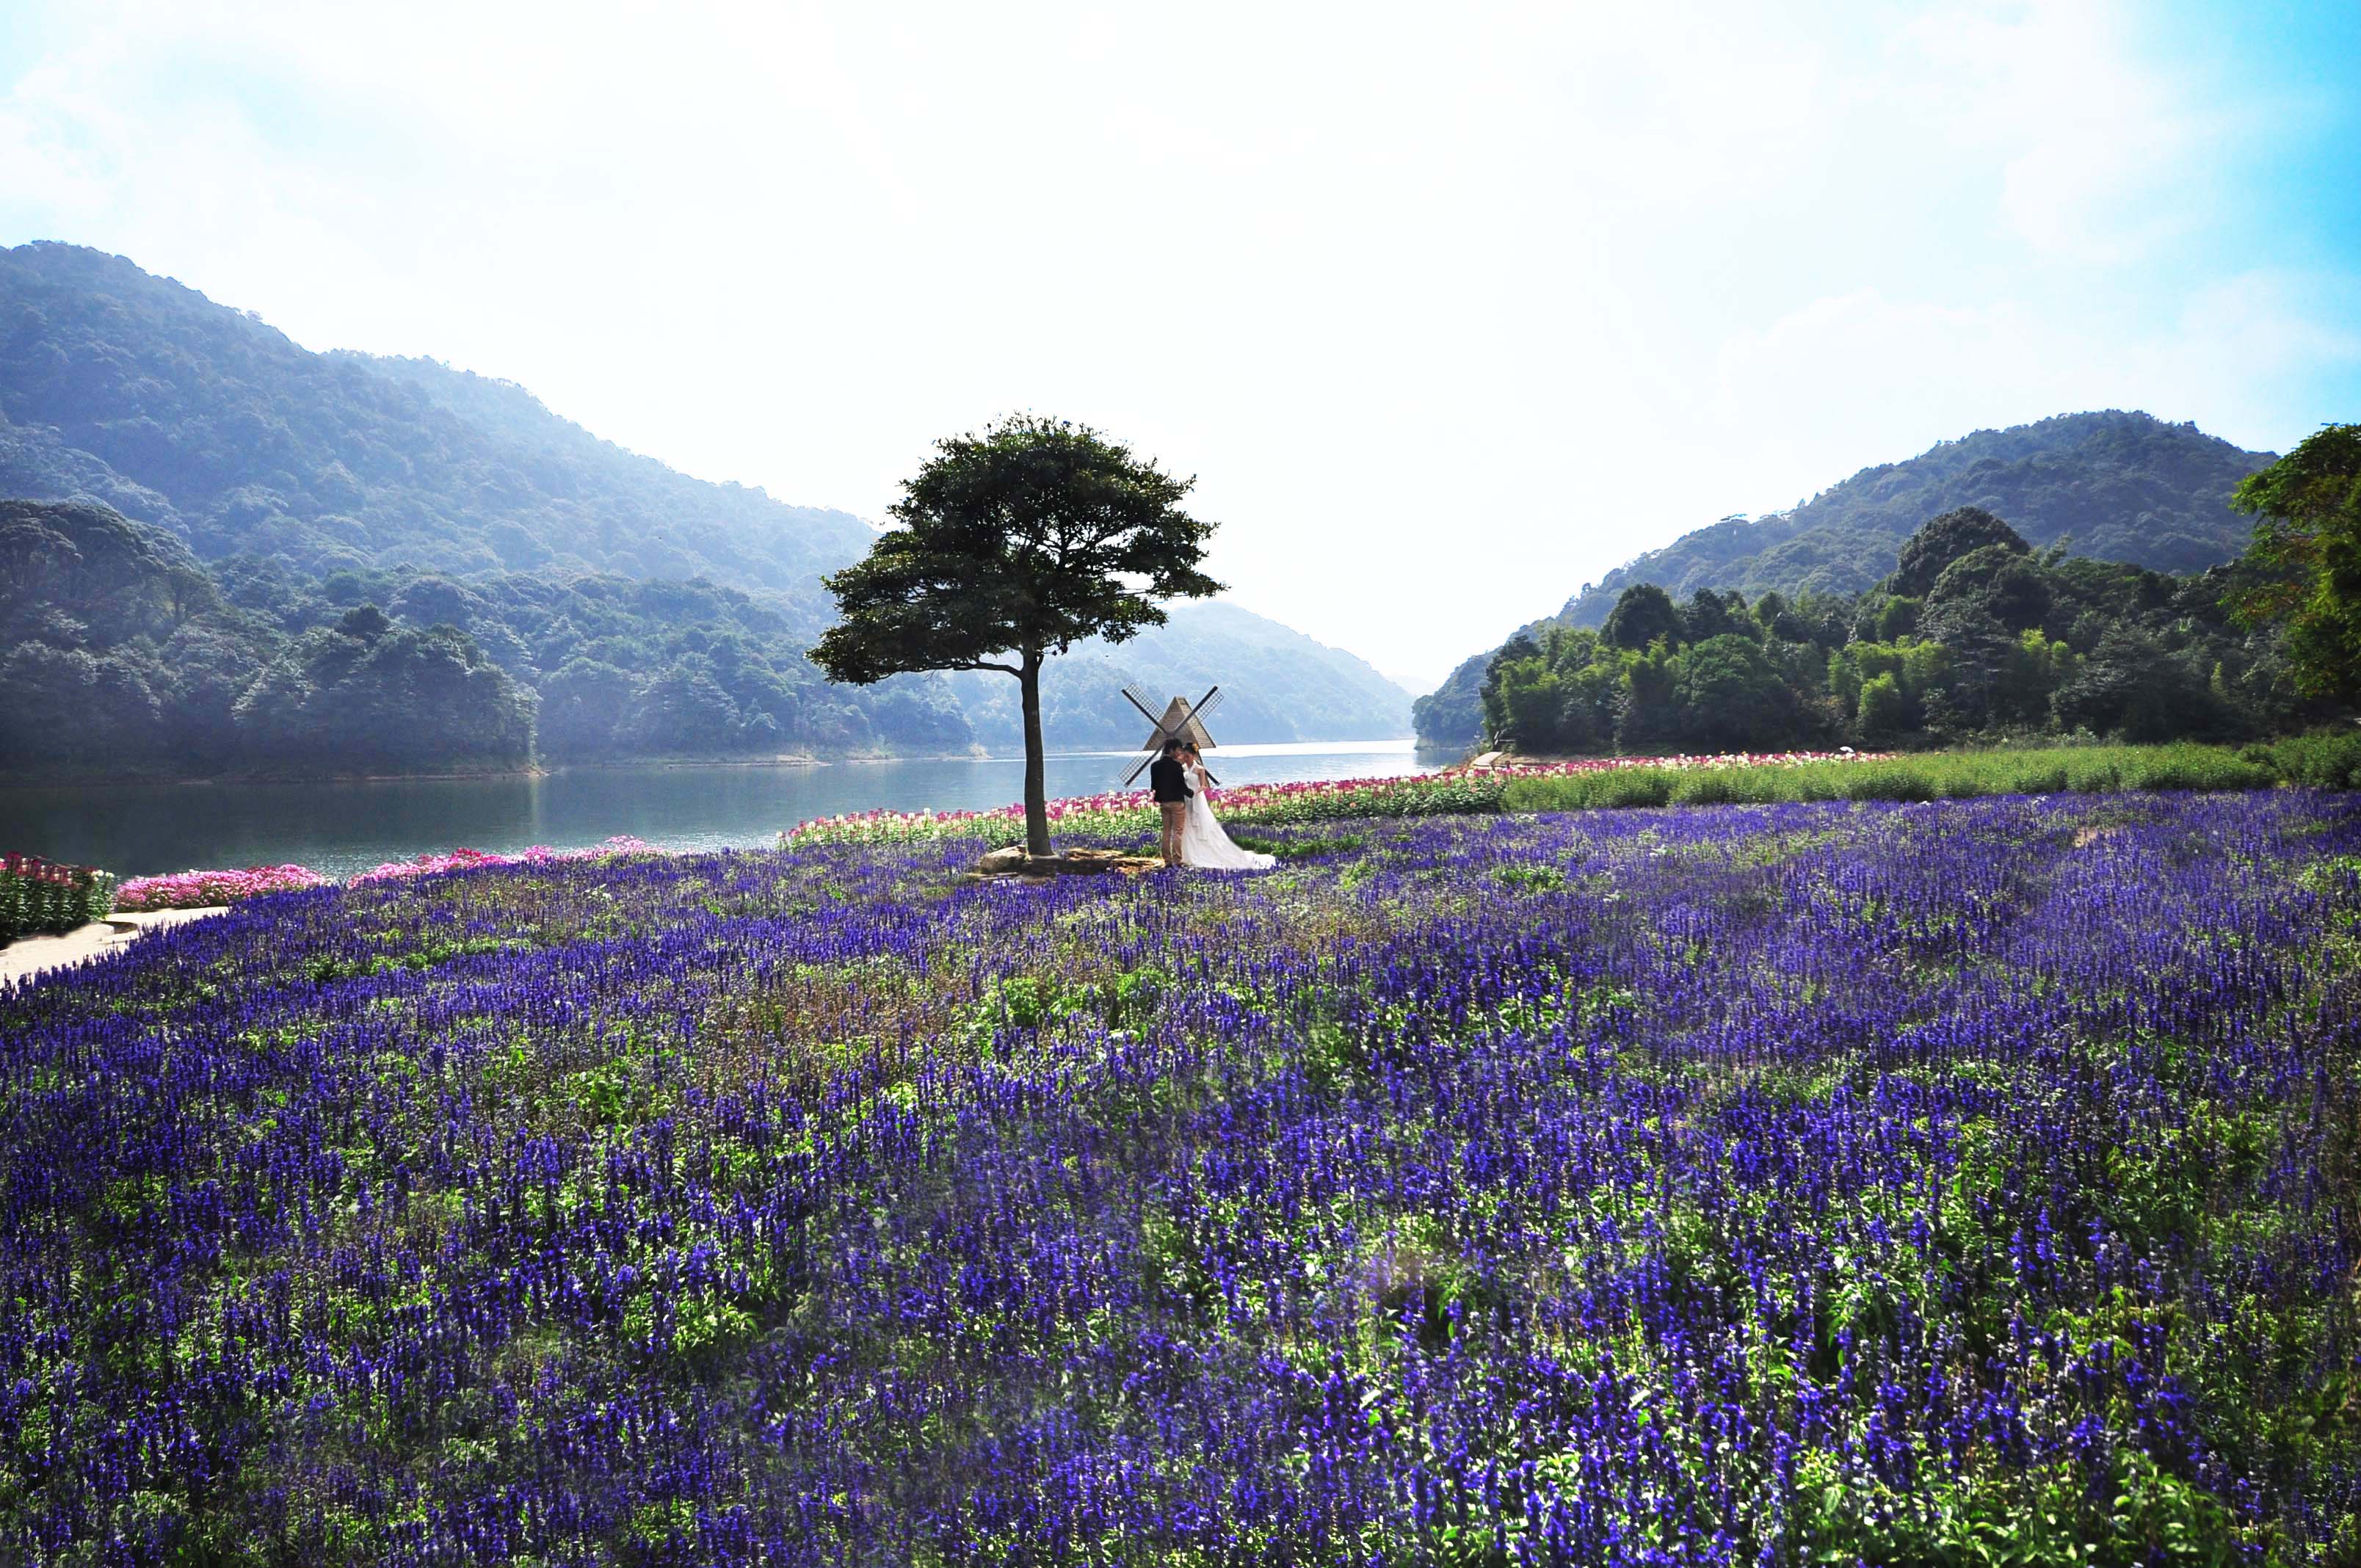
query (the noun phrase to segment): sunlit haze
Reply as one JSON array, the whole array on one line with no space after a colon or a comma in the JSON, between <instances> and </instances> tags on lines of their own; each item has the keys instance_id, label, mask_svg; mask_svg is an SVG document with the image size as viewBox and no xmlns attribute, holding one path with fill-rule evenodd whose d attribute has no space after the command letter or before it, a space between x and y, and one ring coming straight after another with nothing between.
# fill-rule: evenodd
<instances>
[{"instance_id":1,"label":"sunlit haze","mask_svg":"<svg viewBox=\"0 0 2361 1568\"><path fill-rule=\"evenodd\" d=\"M1104 6L111 5L79 0L0 11L0 242L56 238L105 248L265 318L306 345L429 356L526 385L560 414L691 473L878 518L934 439L1019 409L1087 421L1200 480L1193 510L1222 523L1210 565L1240 604L1360 653L1415 690L1633 554L1727 513L1776 510L1855 471L1971 431L2088 407L2136 407L2262 449L2361 413L2361 8L2306 5Z\"/></svg>"}]
</instances>

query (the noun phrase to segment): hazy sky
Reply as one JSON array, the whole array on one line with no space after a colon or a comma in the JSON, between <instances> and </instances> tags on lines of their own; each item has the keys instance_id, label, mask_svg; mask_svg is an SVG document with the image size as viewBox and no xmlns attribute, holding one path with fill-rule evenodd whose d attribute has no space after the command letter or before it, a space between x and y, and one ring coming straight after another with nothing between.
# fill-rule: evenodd
<instances>
[{"instance_id":1,"label":"hazy sky","mask_svg":"<svg viewBox=\"0 0 2361 1568\"><path fill-rule=\"evenodd\" d=\"M1222 522L1212 564L1240 603L1359 652L1416 689L1629 555L1729 512L1775 510L1859 469L1970 431L2093 406L2140 407L2254 446L2283 447L2323 422L2361 415L2361 5L2334 4L1541 5L289 5L11 0L0 7L0 239L63 238L113 250L269 320L307 345L425 355L521 382L588 429L696 474L877 517L936 438L1018 409L1086 420L1199 479L1197 510Z\"/></svg>"}]
</instances>

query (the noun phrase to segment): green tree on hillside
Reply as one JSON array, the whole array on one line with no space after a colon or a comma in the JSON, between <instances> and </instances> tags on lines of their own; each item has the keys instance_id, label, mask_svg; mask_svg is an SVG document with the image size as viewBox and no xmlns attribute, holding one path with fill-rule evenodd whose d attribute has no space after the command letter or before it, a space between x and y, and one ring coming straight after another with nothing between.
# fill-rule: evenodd
<instances>
[{"instance_id":1,"label":"green tree on hillside","mask_svg":"<svg viewBox=\"0 0 2361 1568\"><path fill-rule=\"evenodd\" d=\"M2013 554L2028 554L2030 546L2007 522L1981 508L1968 505L1939 515L1920 525L1901 546L1895 570L1886 581L1891 592L1916 597L1928 594L1948 566L1979 550L1996 546Z\"/></svg>"},{"instance_id":2,"label":"green tree on hillside","mask_svg":"<svg viewBox=\"0 0 2361 1568\"><path fill-rule=\"evenodd\" d=\"M1653 583L1641 583L1625 589L1599 631L1602 641L1614 647L1636 652L1644 650L1660 638L1675 642L1684 640L1685 627L1679 609L1662 587Z\"/></svg>"},{"instance_id":3,"label":"green tree on hillside","mask_svg":"<svg viewBox=\"0 0 2361 1568\"><path fill-rule=\"evenodd\" d=\"M833 680L865 685L906 671L980 670L1006 674L1019 682L1026 756L1025 797L1028 851L1049 853L1039 687L1044 660L1093 636L1118 643L1167 619L1156 599L1210 597L1223 587L1197 568L1213 527L1179 510L1193 481L1175 478L1087 426L1016 415L975 433L944 439L888 511L900 526L878 540L865 559L825 578L843 616L809 654Z\"/></svg>"},{"instance_id":4,"label":"green tree on hillside","mask_svg":"<svg viewBox=\"0 0 2361 1568\"><path fill-rule=\"evenodd\" d=\"M2361 424L2326 425L2274 464L2240 483L2232 505L2259 518L2243 565L2251 581L2235 596L2235 609L2248 625L2284 620L2288 629L2288 650L2301 686L2315 696L2350 696L2361 692Z\"/></svg>"}]
</instances>

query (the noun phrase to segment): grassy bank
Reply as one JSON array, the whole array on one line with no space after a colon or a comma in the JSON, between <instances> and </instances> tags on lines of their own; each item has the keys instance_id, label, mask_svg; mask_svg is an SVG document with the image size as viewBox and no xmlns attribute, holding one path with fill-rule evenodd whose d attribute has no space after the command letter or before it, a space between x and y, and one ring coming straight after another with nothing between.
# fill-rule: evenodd
<instances>
[{"instance_id":1,"label":"grassy bank","mask_svg":"<svg viewBox=\"0 0 2361 1568\"><path fill-rule=\"evenodd\" d=\"M2012 795L2097 794L2141 790L2238 790L2292 784L2335 788L2354 788L2361 767L2361 737L2309 737L2242 748L2195 744L2059 748L2017 751L1934 752L1861 762L1809 762L1735 766L1705 770L1643 767L1510 779L1501 789L1499 810L1554 811L1678 805L1756 804L1837 799L1911 801Z\"/></svg>"}]
</instances>

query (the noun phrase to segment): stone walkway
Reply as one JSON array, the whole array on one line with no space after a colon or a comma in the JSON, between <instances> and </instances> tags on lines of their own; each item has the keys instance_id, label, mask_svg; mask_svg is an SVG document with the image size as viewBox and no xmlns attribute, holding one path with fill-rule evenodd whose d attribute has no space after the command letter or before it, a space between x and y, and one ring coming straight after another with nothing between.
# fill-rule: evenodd
<instances>
[{"instance_id":1,"label":"stone walkway","mask_svg":"<svg viewBox=\"0 0 2361 1568\"><path fill-rule=\"evenodd\" d=\"M143 931L225 913L224 905L111 915L106 920L90 923L64 934L26 937L0 949L0 987L115 950L134 941Z\"/></svg>"}]
</instances>

